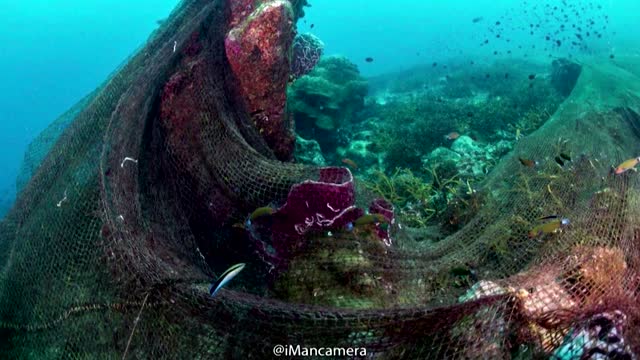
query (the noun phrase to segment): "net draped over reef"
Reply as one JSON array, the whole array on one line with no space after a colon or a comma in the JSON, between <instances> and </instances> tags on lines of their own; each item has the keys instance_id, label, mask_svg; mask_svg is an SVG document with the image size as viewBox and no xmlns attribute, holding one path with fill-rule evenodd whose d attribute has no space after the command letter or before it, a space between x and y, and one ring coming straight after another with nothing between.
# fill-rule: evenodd
<instances>
[{"instance_id":1,"label":"net draped over reef","mask_svg":"<svg viewBox=\"0 0 640 360\"><path fill-rule=\"evenodd\" d=\"M542 128L524 139L491 172L476 194L477 212L462 229L429 247L413 246L412 234L397 225L391 204L380 199L369 199L347 169L311 167L288 162L293 142L291 122L283 106L291 48L295 20L301 16L302 1L266 1L254 8L253 1L184 0L150 40L100 87L50 126L28 149L16 203L0 226L0 352L14 358L102 357L107 358L271 358L274 345L367 348L367 356L378 359L481 358L530 358L543 355L566 359L594 356L635 360L640 352L640 178L632 171L613 177L609 167L640 154L640 61L618 55L615 62L581 61L581 71L573 90ZM528 235L537 218L556 213L571 219L571 224L555 235L533 240ZM210 281L237 261L248 263L241 276L212 298L207 290ZM367 209L391 222L390 229L371 226L369 231L340 231ZM553 158L563 151L573 154L573 166L561 170L550 161L534 169L520 165L518 157ZM477 282L461 288L451 270L473 266ZM247 214L267 204L279 210L246 225ZM259 46L247 47L262 27L289 31L270 31L271 37ZM276 43L290 45L282 54L269 53ZM270 86L255 88L265 78Z\"/></svg>"}]
</instances>

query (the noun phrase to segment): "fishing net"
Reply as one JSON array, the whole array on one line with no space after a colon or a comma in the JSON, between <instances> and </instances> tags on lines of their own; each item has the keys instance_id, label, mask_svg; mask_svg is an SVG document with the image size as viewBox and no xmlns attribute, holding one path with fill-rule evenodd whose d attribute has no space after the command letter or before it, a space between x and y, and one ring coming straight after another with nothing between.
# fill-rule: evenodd
<instances>
[{"instance_id":1,"label":"fishing net","mask_svg":"<svg viewBox=\"0 0 640 360\"><path fill-rule=\"evenodd\" d=\"M244 100L242 80L224 54L229 10L223 1L185 0L142 49L93 94L59 120L32 144L25 159L24 184L15 204L0 225L0 353L9 358L160 358L183 359L226 358L272 358L275 345L317 349L344 358L339 348L364 348L369 359L477 358L598 358L635 359L640 352L640 226L640 180L633 171L613 176L609 168L640 153L640 68L634 60L618 56L614 62L584 61L572 92L542 128L518 142L469 200L477 211L463 228L442 240L424 245L394 217L393 204L366 195L347 169L309 167L276 160L287 152L264 130L269 121ZM529 237L539 218L555 213L572 221L558 233ZM245 261L245 270L213 298L206 286L230 265ZM373 222L347 229L366 209L391 223ZM247 215L266 204L277 210L248 224ZM539 160L537 167L523 167L518 157ZM554 159L562 153L573 158L560 167Z\"/></svg>"}]
</instances>

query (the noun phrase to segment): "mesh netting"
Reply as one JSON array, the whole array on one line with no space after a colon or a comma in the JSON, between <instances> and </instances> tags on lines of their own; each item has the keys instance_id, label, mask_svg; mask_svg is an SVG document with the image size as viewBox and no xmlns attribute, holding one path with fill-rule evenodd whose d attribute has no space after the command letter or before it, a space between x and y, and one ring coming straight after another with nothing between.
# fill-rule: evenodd
<instances>
[{"instance_id":1,"label":"mesh netting","mask_svg":"<svg viewBox=\"0 0 640 360\"><path fill-rule=\"evenodd\" d=\"M31 146L25 169L32 174L0 228L0 352L12 358L213 358L270 358L275 344L315 347L365 347L370 358L528 358L552 354L558 358L635 358L640 352L639 264L640 258L640 182L634 172L613 176L609 167L640 153L640 67L618 55L615 62L586 61L573 91L543 128L519 142L492 172L472 200L478 212L462 230L428 247L417 242L395 222L387 242L366 225L353 231L316 231L290 236L298 245L289 254L285 266L276 266L256 249L256 243L278 245L278 239L268 238L269 220L262 220L259 235L243 228L247 215L262 205L283 206L295 184L326 184L315 188L340 196L351 174L327 175L328 170L277 161L242 102L224 50L225 12L224 1L194 0L183 2L158 32L104 86L65 115ZM212 298L206 289L209 282L233 263L248 263L242 275ZM561 233L529 237L539 217L557 213L572 220ZM560 152L573 154L571 164L561 168L552 161ZM538 168L523 167L518 157L541 160ZM324 193L309 193L309 198L324 199Z\"/></svg>"}]
</instances>

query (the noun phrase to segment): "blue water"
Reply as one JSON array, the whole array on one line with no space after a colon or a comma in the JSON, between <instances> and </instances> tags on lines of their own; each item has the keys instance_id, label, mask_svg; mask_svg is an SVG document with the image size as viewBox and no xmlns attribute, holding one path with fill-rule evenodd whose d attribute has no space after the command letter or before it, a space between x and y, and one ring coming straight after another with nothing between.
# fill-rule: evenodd
<instances>
[{"instance_id":1,"label":"blue water","mask_svg":"<svg viewBox=\"0 0 640 360\"><path fill-rule=\"evenodd\" d=\"M156 21L167 16L178 0L90 0L24 0L18 1L0 0L0 13L4 14L0 26L0 74L0 145L0 214L4 213L15 196L15 180L24 151L29 142L54 119L102 82L108 74L139 46L157 26ZM519 26L540 19L536 11L522 12L537 2L486 0L449 1L385 0L311 0L312 7L306 9L307 16L299 24L299 32L313 32L326 43L326 54L342 54L354 61L364 75L375 75L406 68L419 64L442 63L461 55L489 61L497 57L548 56L550 51L555 56L566 55L564 49L541 51L545 44L542 32L532 36ZM596 14L607 14L609 25L601 40L590 43L589 52L607 56L614 53L638 51L637 41L629 29L637 28L640 2L636 0L622 1L570 1L566 3L601 5ZM491 46L478 46L495 33L490 32L497 19L501 19L504 37L510 37L510 43L491 40ZM506 54L516 43L524 45L525 49ZM484 18L475 24L471 20L477 17ZM366 57L372 57L374 62L364 62ZM548 2L560 5L562 1Z\"/></svg>"},{"instance_id":2,"label":"blue water","mask_svg":"<svg viewBox=\"0 0 640 360\"><path fill-rule=\"evenodd\" d=\"M0 58L0 144L0 215L5 212L15 195L15 180L26 147L32 139L59 115L95 88L129 55L144 42L153 29L157 27L156 21L168 15L178 1L174 0L138 0L134 2L121 0L28 0L18 1L0 0L0 13L4 14L0 25L0 43L2 47Z\"/></svg>"}]
</instances>

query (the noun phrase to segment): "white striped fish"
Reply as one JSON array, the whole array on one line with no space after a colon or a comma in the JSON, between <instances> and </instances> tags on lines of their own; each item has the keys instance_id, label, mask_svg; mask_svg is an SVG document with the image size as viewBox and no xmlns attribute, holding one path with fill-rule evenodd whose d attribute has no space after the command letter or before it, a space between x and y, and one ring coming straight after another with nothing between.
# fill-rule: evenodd
<instances>
[{"instance_id":1,"label":"white striped fish","mask_svg":"<svg viewBox=\"0 0 640 360\"><path fill-rule=\"evenodd\" d=\"M227 283L231 280L240 272L244 269L246 263L240 263L232 266L225 271L218 279L218 280L213 283L209 286L209 293L213 296Z\"/></svg>"}]
</instances>

